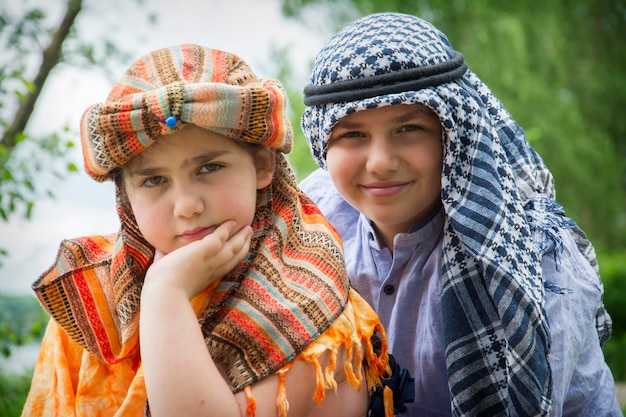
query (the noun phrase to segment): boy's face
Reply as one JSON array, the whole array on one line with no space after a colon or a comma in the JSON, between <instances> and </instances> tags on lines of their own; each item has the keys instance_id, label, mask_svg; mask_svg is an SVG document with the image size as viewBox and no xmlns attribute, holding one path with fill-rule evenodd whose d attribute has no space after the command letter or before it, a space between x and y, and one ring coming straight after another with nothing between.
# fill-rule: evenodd
<instances>
[{"instance_id":1,"label":"boy's face","mask_svg":"<svg viewBox=\"0 0 626 417\"><path fill-rule=\"evenodd\" d=\"M123 169L124 184L139 228L145 239L159 251L166 254L193 241L201 239L227 220L235 220L239 228L252 223L256 207L256 190L265 187L272 181L273 169L257 170L252 151L219 134L189 124L183 129L172 134L159 137L156 142L128 163Z\"/></svg>"},{"instance_id":2,"label":"boy's face","mask_svg":"<svg viewBox=\"0 0 626 417\"><path fill-rule=\"evenodd\" d=\"M426 218L438 204L440 197L443 152L442 147L442 132L439 118L425 106L399 104L356 112L341 119L333 129L327 152L327 168L334 184L346 201L373 221L378 232L387 246L392 247L393 237L398 233L405 232Z\"/></svg>"}]
</instances>

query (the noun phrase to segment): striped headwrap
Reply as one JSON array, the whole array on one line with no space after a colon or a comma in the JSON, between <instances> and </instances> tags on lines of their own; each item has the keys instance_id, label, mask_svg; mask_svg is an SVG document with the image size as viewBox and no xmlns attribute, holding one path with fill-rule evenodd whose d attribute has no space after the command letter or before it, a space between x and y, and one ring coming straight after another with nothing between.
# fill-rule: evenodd
<instances>
[{"instance_id":1,"label":"striped headwrap","mask_svg":"<svg viewBox=\"0 0 626 417\"><path fill-rule=\"evenodd\" d=\"M214 131L232 139L269 146L278 150L276 170L271 184L258 192L250 254L232 271L192 301L208 348L234 392L240 391L305 354L313 362L325 349L305 350L332 328L335 342L322 341L327 348L355 348L360 356L362 342L369 367L368 382L378 383L386 368L386 347L375 357L370 339L374 332L384 332L368 305L352 304L339 236L323 217L312 201L299 190L292 171L283 154L291 149L292 131L286 113L286 95L277 80L259 80L246 63L230 53L194 45L181 45L155 51L135 61L112 90L106 102L89 108L82 119L82 137L86 171L98 182L114 177L116 170L157 140L189 123ZM42 303L73 340L105 363L114 364L135 354L138 349L139 304L143 278L154 256L154 249L140 233L122 182L116 181L117 208L121 223L121 232L107 236L93 236L63 241L56 263L32 286ZM369 330L362 328L355 340L355 317L370 318ZM349 321L346 314L359 306Z\"/></svg>"},{"instance_id":2,"label":"striped headwrap","mask_svg":"<svg viewBox=\"0 0 626 417\"><path fill-rule=\"evenodd\" d=\"M159 135L169 134L189 123L214 131L232 139L255 143L275 148L285 153L291 152L293 131L286 116L286 96L278 80L259 80L245 62L235 55L218 50L206 49L196 45L182 45L155 51L135 61L120 80L113 87L105 103L92 106L84 114L81 126L81 135L85 169L88 174L98 181L107 180L114 169L119 167L151 145Z\"/></svg>"},{"instance_id":3,"label":"striped headwrap","mask_svg":"<svg viewBox=\"0 0 626 417\"><path fill-rule=\"evenodd\" d=\"M446 214L443 248L442 289L443 323L453 415L505 415L532 416L547 415L551 406L552 386L549 363L550 335L544 309L544 284L542 279L537 235L544 233L557 241L556 228L577 228L556 202L552 175L525 138L524 132L494 95L465 65L462 55L455 51L445 35L430 24L414 16L395 13L382 13L364 17L347 26L333 37L316 57L309 85L304 90L306 108L302 117L302 127L318 164L325 169L328 143L332 129L342 118L357 111L397 104L419 104L429 107L441 119L444 151L441 195ZM602 343L608 336L611 323L605 310L598 311L597 327ZM594 266L597 262L591 246L581 232L577 242Z\"/></svg>"}]
</instances>

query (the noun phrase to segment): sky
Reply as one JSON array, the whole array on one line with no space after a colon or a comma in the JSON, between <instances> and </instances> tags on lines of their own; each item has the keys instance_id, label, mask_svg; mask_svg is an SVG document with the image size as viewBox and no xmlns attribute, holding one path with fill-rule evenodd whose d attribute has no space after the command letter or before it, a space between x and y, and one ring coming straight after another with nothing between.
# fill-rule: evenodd
<instances>
[{"instance_id":1,"label":"sky","mask_svg":"<svg viewBox=\"0 0 626 417\"><path fill-rule=\"evenodd\" d=\"M84 8L76 23L79 35L87 39L98 39L104 32L115 37L121 48L132 53L134 59L152 50L180 43L195 43L235 53L251 65L258 75L265 78L271 76L270 50L272 45L289 46L289 55L305 83L308 64L327 39L319 31L315 32L301 24L281 17L279 0L179 0L175 2L160 0L145 2L150 9L158 14L158 23L152 27L146 24L146 7L141 8L131 1L118 0L107 2L84 0ZM70 157L81 169L79 173L69 175L62 182L49 176L40 178L38 185L50 184L55 195L55 199L37 201L30 221L16 215L9 223L0 223L0 248L8 249L9 254L0 268L0 294L32 294L31 285L55 260L57 249L62 239L94 234L112 233L118 230L119 225L114 203L114 189L112 183L98 183L90 179L82 170L82 157L78 146ZM105 100L113 82L97 72L65 67L53 73L46 85L27 128L31 134L43 134L60 130L66 122L78 134L79 120L88 106ZM63 1L24 0L24 4L43 4L55 8L60 22ZM120 76L131 62L119 67ZM76 135L75 144L81 142ZM51 9L50 17L56 13Z\"/></svg>"}]
</instances>

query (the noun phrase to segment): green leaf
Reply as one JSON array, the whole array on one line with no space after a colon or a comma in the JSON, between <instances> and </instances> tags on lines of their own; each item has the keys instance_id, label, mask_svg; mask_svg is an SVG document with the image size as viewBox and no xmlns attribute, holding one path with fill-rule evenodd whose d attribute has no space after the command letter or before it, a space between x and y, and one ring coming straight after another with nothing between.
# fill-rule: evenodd
<instances>
[{"instance_id":1,"label":"green leaf","mask_svg":"<svg viewBox=\"0 0 626 417\"><path fill-rule=\"evenodd\" d=\"M34 206L34 202L30 201L26 203L26 211L25 216L29 221L32 217L32 213Z\"/></svg>"},{"instance_id":2,"label":"green leaf","mask_svg":"<svg viewBox=\"0 0 626 417\"><path fill-rule=\"evenodd\" d=\"M35 191L35 187L31 180L27 179L23 181L24 187L25 185L27 189L31 191Z\"/></svg>"}]
</instances>

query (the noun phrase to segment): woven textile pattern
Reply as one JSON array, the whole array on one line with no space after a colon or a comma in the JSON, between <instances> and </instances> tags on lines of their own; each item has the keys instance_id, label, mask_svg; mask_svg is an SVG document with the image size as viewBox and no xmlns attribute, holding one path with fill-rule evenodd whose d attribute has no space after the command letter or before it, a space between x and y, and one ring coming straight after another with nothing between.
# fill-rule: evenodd
<instances>
[{"instance_id":1,"label":"woven textile pattern","mask_svg":"<svg viewBox=\"0 0 626 417\"><path fill-rule=\"evenodd\" d=\"M197 296L193 304L208 347L217 365L223 369L233 392L237 392L280 369L319 338L342 314L348 303L349 287L339 237L311 200L299 190L293 173L284 155L278 151L276 169L271 185L258 191L251 249L245 260L213 287ZM85 116L82 135L86 158L86 169L97 181L108 178L110 172L150 145L158 136L174 131L162 123L164 116L173 114L180 120L174 130L187 123L193 123L235 139L258 143L285 151L291 147L291 128L284 114L284 93L277 83L259 82L246 64L232 55L191 45L185 45L155 52L135 62L114 89L106 103L89 109ZM141 235L121 180L116 182L117 208L122 228L117 234L105 237L92 236L63 242L55 265L40 277L33 287L42 304L75 342L104 362L114 364L125 360L138 352L139 304L143 279L155 252ZM368 378L378 381L386 365L382 362ZM351 335L342 334L346 339L358 344Z\"/></svg>"},{"instance_id":2,"label":"woven textile pattern","mask_svg":"<svg viewBox=\"0 0 626 417\"><path fill-rule=\"evenodd\" d=\"M529 145L522 130L502 105L476 75L469 70L458 80L418 90L375 96L354 101L322 104L307 107L302 117L302 127L315 159L324 168L330 132L339 120L356 111L396 104L421 104L433 110L442 121L444 157L441 194L446 214L443 251L442 285L443 289L442 302L448 373L454 415L483 416L507 415L528 416L548 415L552 393L551 375L547 358L550 346L550 337L543 305L544 291L540 265L540 252L535 243L541 233L554 238L553 227L579 230L555 202L552 176L537 153ZM397 13L383 13L367 16L347 26L332 38L316 57L310 81L315 86L379 75L414 67L434 65L450 60L455 52L445 35L428 23L416 17ZM599 338L604 339L610 330L610 320L605 311L598 311ZM579 245L595 265L595 257L586 238L580 236Z\"/></svg>"}]
</instances>

